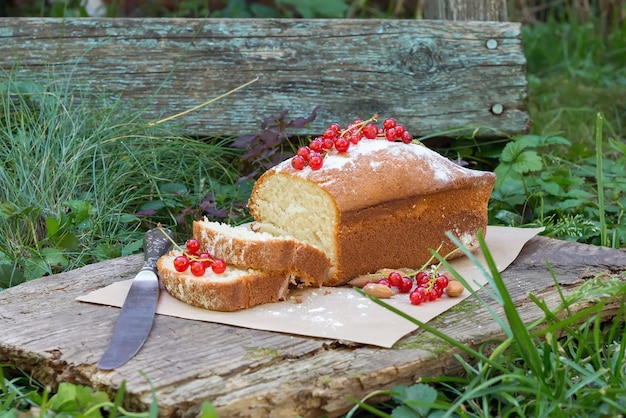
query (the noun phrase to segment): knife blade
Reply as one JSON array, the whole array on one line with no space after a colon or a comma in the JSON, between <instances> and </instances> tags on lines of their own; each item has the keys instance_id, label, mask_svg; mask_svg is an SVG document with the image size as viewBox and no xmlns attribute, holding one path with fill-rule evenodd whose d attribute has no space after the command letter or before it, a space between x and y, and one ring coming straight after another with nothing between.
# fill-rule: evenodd
<instances>
[{"instance_id":1,"label":"knife blade","mask_svg":"<svg viewBox=\"0 0 626 418\"><path fill-rule=\"evenodd\" d=\"M157 260L171 249L173 240L173 233L169 229L161 228L155 228L146 232L144 239L144 265L133 280L117 320L109 345L97 365L100 370L111 370L119 367L134 357L143 345L152 329L159 293L159 283L157 273Z\"/></svg>"}]
</instances>

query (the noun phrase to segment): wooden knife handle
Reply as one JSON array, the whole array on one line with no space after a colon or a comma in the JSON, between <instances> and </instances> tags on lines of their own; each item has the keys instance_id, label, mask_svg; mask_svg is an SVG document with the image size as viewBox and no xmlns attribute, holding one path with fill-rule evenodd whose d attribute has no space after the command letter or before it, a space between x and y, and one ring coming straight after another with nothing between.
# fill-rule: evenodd
<instances>
[{"instance_id":1,"label":"wooden knife handle","mask_svg":"<svg viewBox=\"0 0 626 418\"><path fill-rule=\"evenodd\" d=\"M168 252L172 247L172 243L174 239L174 235L171 230L164 228L155 228L146 232L144 239L144 263L143 270L149 270L156 271L157 261L160 257Z\"/></svg>"}]
</instances>

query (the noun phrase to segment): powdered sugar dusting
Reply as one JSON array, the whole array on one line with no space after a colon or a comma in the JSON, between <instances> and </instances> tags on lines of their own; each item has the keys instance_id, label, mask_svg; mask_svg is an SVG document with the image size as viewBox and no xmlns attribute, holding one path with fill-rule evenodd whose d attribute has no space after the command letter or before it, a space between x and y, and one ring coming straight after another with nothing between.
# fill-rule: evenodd
<instances>
[{"instance_id":1,"label":"powdered sugar dusting","mask_svg":"<svg viewBox=\"0 0 626 418\"><path fill-rule=\"evenodd\" d=\"M433 180L445 183L450 181L454 177L460 175L467 176L481 173L461 167L434 151L420 144L406 144L399 142L391 142L384 140L367 140L363 139L357 144L351 146L347 152L341 154L334 149L325 156L323 165L319 172L331 172L337 170L345 170L354 166L356 161L361 161L359 157L381 153L392 158L371 158L369 163L372 170L377 173L389 160L396 164L415 165L415 170L432 173ZM302 170L294 170L291 166L291 158L276 166L276 171L288 171L301 177L309 177L313 171L308 165Z\"/></svg>"}]
</instances>

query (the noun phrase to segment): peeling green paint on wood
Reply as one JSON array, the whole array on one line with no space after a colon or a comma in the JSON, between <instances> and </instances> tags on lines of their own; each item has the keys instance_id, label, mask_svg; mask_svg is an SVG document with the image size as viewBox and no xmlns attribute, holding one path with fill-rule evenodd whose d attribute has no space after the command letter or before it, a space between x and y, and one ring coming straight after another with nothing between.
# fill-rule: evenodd
<instances>
[{"instance_id":1,"label":"peeling green paint on wood","mask_svg":"<svg viewBox=\"0 0 626 418\"><path fill-rule=\"evenodd\" d=\"M419 20L279 19L70 19L23 18L2 20L0 27L0 67L10 71L17 64L21 72L50 70L70 75L75 82L84 87L119 95L129 110L145 110L145 118L153 120L184 111L258 77L256 83L203 109L182 118L190 132L206 134L240 134L258 131L260 120L289 108L291 117L307 115L317 104L322 107L309 133L318 133L331 122L345 123L377 113L383 117L392 116L403 122L415 135L425 135L461 126L484 127L509 134L526 131L530 122L525 104L527 86L519 23L455 22Z\"/></svg>"}]
</instances>

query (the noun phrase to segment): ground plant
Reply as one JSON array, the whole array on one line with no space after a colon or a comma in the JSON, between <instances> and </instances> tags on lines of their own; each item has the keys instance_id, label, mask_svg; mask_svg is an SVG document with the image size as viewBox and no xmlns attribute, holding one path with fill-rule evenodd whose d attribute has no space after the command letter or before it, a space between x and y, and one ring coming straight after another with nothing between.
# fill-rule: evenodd
<instances>
[{"instance_id":1,"label":"ground plant","mask_svg":"<svg viewBox=\"0 0 626 418\"><path fill-rule=\"evenodd\" d=\"M257 171L298 141L298 128L315 118L317 109L306 115L268 115L256 136L233 138L187 138L172 128L149 124L139 116L118 111L123 104L114 98L98 96L99 107L81 105L91 92L82 91L71 82L71 74L48 73L34 77L16 71L0 74L0 242L0 289L91 263L140 251L143 232L157 222L177 226L183 236L190 219L205 214L234 224L248 220L244 207ZM467 136L457 138L442 152L453 159L497 172L499 179L489 204L490 224L546 227L544 234L554 238L626 249L626 134L626 24L596 8L583 17L563 1L555 7L541 7L542 12L523 26L524 48L528 63L528 106L533 125L530 133L489 143ZM460 352L457 359L464 369L463 375L424 378L412 385L400 385L353 400L355 406L346 417L396 417L581 416L597 417L622 416L626 413L625 355L626 279L624 272L595 277L575 293L562 293L560 306L549 309L541 299L528 295L545 315L533 324L523 324L496 269L487 268L488 292L475 295L475 299L495 298L504 310L493 318L502 325L504 339L473 349L438 332L434 325L417 323L425 332L442 339ZM121 407L122 386L115 399L83 386L62 384L54 393L8 364L0 366L0 416L158 416L156 399L148 411L132 412ZM154 15L189 17L420 17L420 10L405 2L284 0L272 2L221 1L218 8L213 1L185 0L173 11L154 1ZM33 16L88 16L84 2L31 2L19 3ZM103 13L117 17L125 2L112 1ZM217 416L211 404L203 405L202 417ZM604 312L609 303L617 321L605 321ZM369 402L382 396L389 400L375 406ZM537 8L539 2L516 2ZM623 14L624 3L614 3Z\"/></svg>"}]
</instances>

